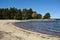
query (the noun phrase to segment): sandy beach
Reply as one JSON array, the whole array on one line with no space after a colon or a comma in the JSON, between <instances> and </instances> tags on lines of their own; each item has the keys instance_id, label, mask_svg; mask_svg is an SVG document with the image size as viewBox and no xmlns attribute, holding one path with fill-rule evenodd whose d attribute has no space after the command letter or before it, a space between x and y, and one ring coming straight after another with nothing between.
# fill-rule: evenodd
<instances>
[{"instance_id":1,"label":"sandy beach","mask_svg":"<svg viewBox=\"0 0 60 40\"><path fill-rule=\"evenodd\" d=\"M22 22L19 20L0 20L0 40L60 40L60 37L50 35L41 33L34 32L23 29L18 27L13 24L13 23L18 22Z\"/></svg>"}]
</instances>

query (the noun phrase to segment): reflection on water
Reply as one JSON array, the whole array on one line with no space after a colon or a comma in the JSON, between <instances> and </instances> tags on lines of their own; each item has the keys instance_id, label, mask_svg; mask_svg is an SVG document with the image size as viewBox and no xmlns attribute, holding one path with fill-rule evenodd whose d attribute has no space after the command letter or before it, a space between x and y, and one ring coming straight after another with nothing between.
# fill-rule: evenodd
<instances>
[{"instance_id":1,"label":"reflection on water","mask_svg":"<svg viewBox=\"0 0 60 40\"><path fill-rule=\"evenodd\" d=\"M60 36L60 21L41 21L43 22L39 21L31 21L29 22L20 22L16 23L16 26L26 29L38 32L49 34L53 35Z\"/></svg>"}]
</instances>

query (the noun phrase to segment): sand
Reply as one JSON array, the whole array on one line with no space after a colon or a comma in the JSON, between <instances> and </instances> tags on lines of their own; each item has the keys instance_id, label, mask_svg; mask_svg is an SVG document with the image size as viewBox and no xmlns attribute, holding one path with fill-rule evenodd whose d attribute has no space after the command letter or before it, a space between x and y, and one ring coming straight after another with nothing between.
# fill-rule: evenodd
<instances>
[{"instance_id":1,"label":"sand","mask_svg":"<svg viewBox=\"0 0 60 40\"><path fill-rule=\"evenodd\" d=\"M60 37L50 35L46 34L39 33L30 31L17 27L12 23L16 22L20 22L20 20L0 20L0 40L60 40Z\"/></svg>"}]
</instances>

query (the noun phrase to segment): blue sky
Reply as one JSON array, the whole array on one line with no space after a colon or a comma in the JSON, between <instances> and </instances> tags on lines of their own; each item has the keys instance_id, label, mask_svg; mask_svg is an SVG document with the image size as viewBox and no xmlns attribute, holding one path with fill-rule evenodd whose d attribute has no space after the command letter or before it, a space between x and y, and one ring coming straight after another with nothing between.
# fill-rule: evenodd
<instances>
[{"instance_id":1,"label":"blue sky","mask_svg":"<svg viewBox=\"0 0 60 40\"><path fill-rule=\"evenodd\" d=\"M46 12L49 12L51 14L51 18L60 18L60 0L0 0L0 8L6 8L15 7L21 9L27 8L27 9L31 8L38 13L43 14L41 15L45 15Z\"/></svg>"}]
</instances>

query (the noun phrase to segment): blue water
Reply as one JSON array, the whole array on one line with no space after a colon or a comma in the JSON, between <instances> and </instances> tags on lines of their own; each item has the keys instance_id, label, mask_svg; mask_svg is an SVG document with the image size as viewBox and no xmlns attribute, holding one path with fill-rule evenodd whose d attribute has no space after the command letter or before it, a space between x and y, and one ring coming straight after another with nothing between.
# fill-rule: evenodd
<instances>
[{"instance_id":1,"label":"blue water","mask_svg":"<svg viewBox=\"0 0 60 40\"><path fill-rule=\"evenodd\" d=\"M60 21L32 21L28 22L17 22L15 25L22 28L32 31L43 33L48 34L59 36L60 36Z\"/></svg>"}]
</instances>

